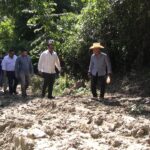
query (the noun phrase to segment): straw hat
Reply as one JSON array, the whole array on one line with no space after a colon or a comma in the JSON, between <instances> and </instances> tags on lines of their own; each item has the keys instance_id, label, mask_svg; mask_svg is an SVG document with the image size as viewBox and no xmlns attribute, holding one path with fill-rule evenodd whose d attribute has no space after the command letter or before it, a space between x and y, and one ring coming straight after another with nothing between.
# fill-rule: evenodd
<instances>
[{"instance_id":1,"label":"straw hat","mask_svg":"<svg viewBox=\"0 0 150 150\"><path fill-rule=\"evenodd\" d=\"M103 46L99 43L93 43L93 45L89 48L91 49L100 48L104 48L104 46Z\"/></svg>"}]
</instances>

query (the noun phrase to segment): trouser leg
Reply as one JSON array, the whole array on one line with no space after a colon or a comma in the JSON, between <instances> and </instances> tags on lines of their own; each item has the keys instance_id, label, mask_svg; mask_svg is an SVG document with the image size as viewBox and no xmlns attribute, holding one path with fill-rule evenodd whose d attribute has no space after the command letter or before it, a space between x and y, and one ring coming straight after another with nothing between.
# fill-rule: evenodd
<instances>
[{"instance_id":1,"label":"trouser leg","mask_svg":"<svg viewBox=\"0 0 150 150\"><path fill-rule=\"evenodd\" d=\"M15 72L13 72L13 92L16 93L16 87L17 89L18 82L17 78L15 76Z\"/></svg>"},{"instance_id":2,"label":"trouser leg","mask_svg":"<svg viewBox=\"0 0 150 150\"><path fill-rule=\"evenodd\" d=\"M20 76L21 90L23 98L25 95L26 97L26 80L25 82L26 78L25 80L25 75L23 74L18 75Z\"/></svg>"},{"instance_id":3,"label":"trouser leg","mask_svg":"<svg viewBox=\"0 0 150 150\"><path fill-rule=\"evenodd\" d=\"M7 71L7 75L9 88L9 93L12 94L13 94L13 75L11 71Z\"/></svg>"},{"instance_id":4,"label":"trouser leg","mask_svg":"<svg viewBox=\"0 0 150 150\"><path fill-rule=\"evenodd\" d=\"M46 90L48 86L49 82L49 74L45 73L43 73L44 83L43 82L42 93L42 97L44 97L46 93Z\"/></svg>"},{"instance_id":5,"label":"trouser leg","mask_svg":"<svg viewBox=\"0 0 150 150\"><path fill-rule=\"evenodd\" d=\"M30 81L31 78L29 74L25 75L25 88L27 89L30 84L31 79Z\"/></svg>"},{"instance_id":6,"label":"trouser leg","mask_svg":"<svg viewBox=\"0 0 150 150\"><path fill-rule=\"evenodd\" d=\"M3 74L4 73L0 72L0 87L4 86L3 85Z\"/></svg>"},{"instance_id":7,"label":"trouser leg","mask_svg":"<svg viewBox=\"0 0 150 150\"><path fill-rule=\"evenodd\" d=\"M3 89L5 94L7 89L8 83L8 79L6 73L5 75L3 71Z\"/></svg>"},{"instance_id":8,"label":"trouser leg","mask_svg":"<svg viewBox=\"0 0 150 150\"><path fill-rule=\"evenodd\" d=\"M48 98L51 98L52 97L53 87L55 80L55 74L50 74L49 79L48 92Z\"/></svg>"},{"instance_id":9,"label":"trouser leg","mask_svg":"<svg viewBox=\"0 0 150 150\"><path fill-rule=\"evenodd\" d=\"M92 76L91 79L91 90L93 97L97 97L97 86L96 88L98 79L97 74L96 76Z\"/></svg>"},{"instance_id":10,"label":"trouser leg","mask_svg":"<svg viewBox=\"0 0 150 150\"><path fill-rule=\"evenodd\" d=\"M104 98L106 85L106 77L105 76L101 76L99 77L100 89L100 98Z\"/></svg>"}]
</instances>

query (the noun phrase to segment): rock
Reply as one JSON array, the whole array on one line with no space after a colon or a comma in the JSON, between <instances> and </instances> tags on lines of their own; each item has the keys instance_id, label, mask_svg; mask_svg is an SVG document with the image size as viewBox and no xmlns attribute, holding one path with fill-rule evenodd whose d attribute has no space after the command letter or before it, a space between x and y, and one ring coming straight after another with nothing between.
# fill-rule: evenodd
<instances>
[{"instance_id":1,"label":"rock","mask_svg":"<svg viewBox=\"0 0 150 150\"><path fill-rule=\"evenodd\" d=\"M68 129L67 132L69 133L73 131L75 129L72 127Z\"/></svg>"},{"instance_id":2,"label":"rock","mask_svg":"<svg viewBox=\"0 0 150 150\"><path fill-rule=\"evenodd\" d=\"M90 116L89 119L87 123L87 124L91 124L93 120L92 116L91 118Z\"/></svg>"},{"instance_id":3,"label":"rock","mask_svg":"<svg viewBox=\"0 0 150 150\"><path fill-rule=\"evenodd\" d=\"M102 136L100 131L98 130L92 130L90 133L92 138L97 139L101 137Z\"/></svg>"},{"instance_id":4,"label":"rock","mask_svg":"<svg viewBox=\"0 0 150 150\"><path fill-rule=\"evenodd\" d=\"M115 130L115 125L114 124L109 126L109 131L110 131L114 132Z\"/></svg>"},{"instance_id":5,"label":"rock","mask_svg":"<svg viewBox=\"0 0 150 150\"><path fill-rule=\"evenodd\" d=\"M136 137L141 137L145 135L145 131L143 129L139 129L136 134Z\"/></svg>"},{"instance_id":6,"label":"rock","mask_svg":"<svg viewBox=\"0 0 150 150\"><path fill-rule=\"evenodd\" d=\"M115 140L111 142L111 143L113 147L119 147L122 143L122 142L118 140Z\"/></svg>"},{"instance_id":7,"label":"rock","mask_svg":"<svg viewBox=\"0 0 150 150\"><path fill-rule=\"evenodd\" d=\"M75 107L69 107L68 110L69 114L70 113L76 112L76 111Z\"/></svg>"},{"instance_id":8,"label":"rock","mask_svg":"<svg viewBox=\"0 0 150 150\"><path fill-rule=\"evenodd\" d=\"M29 132L27 133L28 135L26 136L33 138L45 138L46 137L46 133L39 129L35 128L36 129L30 129L26 132Z\"/></svg>"},{"instance_id":9,"label":"rock","mask_svg":"<svg viewBox=\"0 0 150 150\"><path fill-rule=\"evenodd\" d=\"M146 138L146 142L149 146L150 144L150 138L148 138L147 140Z\"/></svg>"},{"instance_id":10,"label":"rock","mask_svg":"<svg viewBox=\"0 0 150 150\"><path fill-rule=\"evenodd\" d=\"M86 124L80 124L79 126L79 130L84 133L86 133L90 132L90 127Z\"/></svg>"},{"instance_id":11,"label":"rock","mask_svg":"<svg viewBox=\"0 0 150 150\"><path fill-rule=\"evenodd\" d=\"M68 95L70 95L73 91L73 89L66 88L63 92L63 96Z\"/></svg>"},{"instance_id":12,"label":"rock","mask_svg":"<svg viewBox=\"0 0 150 150\"><path fill-rule=\"evenodd\" d=\"M137 138L138 137L142 137L149 134L149 126L148 125L144 125L146 126L139 127L133 130L132 131L132 135Z\"/></svg>"},{"instance_id":13,"label":"rock","mask_svg":"<svg viewBox=\"0 0 150 150\"><path fill-rule=\"evenodd\" d=\"M82 87L85 87L85 84L83 80L80 80L76 82L74 86L75 89L78 89Z\"/></svg>"},{"instance_id":14,"label":"rock","mask_svg":"<svg viewBox=\"0 0 150 150\"><path fill-rule=\"evenodd\" d=\"M54 130L49 129L45 129L45 133L51 137L54 135Z\"/></svg>"},{"instance_id":15,"label":"rock","mask_svg":"<svg viewBox=\"0 0 150 150\"><path fill-rule=\"evenodd\" d=\"M103 121L103 119L100 115L100 117L96 118L94 122L95 124L99 126L102 125Z\"/></svg>"},{"instance_id":16,"label":"rock","mask_svg":"<svg viewBox=\"0 0 150 150\"><path fill-rule=\"evenodd\" d=\"M132 136L135 137L136 137L136 136L138 129L133 129L131 132Z\"/></svg>"}]
</instances>

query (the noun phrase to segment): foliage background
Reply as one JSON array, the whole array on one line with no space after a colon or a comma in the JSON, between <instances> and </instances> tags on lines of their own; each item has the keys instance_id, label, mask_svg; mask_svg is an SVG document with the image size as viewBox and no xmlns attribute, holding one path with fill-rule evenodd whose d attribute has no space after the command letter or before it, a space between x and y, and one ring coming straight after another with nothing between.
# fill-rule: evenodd
<instances>
[{"instance_id":1,"label":"foliage background","mask_svg":"<svg viewBox=\"0 0 150 150\"><path fill-rule=\"evenodd\" d=\"M50 38L55 39L55 47L62 64L64 72L65 72L76 78L87 78L87 72L91 53L89 50L89 46L94 42L101 42L105 47L104 51L109 55L112 63L114 73L118 73L125 74L130 72L133 70L141 70L144 68L148 68L150 64L150 45L149 41L150 33L150 1L144 0L71 0L25 0L27 1L21 0L0 0L0 51L6 52L12 47L18 52L24 47L29 50L36 70L38 59L41 52L46 49L46 40Z\"/></svg>"}]
</instances>

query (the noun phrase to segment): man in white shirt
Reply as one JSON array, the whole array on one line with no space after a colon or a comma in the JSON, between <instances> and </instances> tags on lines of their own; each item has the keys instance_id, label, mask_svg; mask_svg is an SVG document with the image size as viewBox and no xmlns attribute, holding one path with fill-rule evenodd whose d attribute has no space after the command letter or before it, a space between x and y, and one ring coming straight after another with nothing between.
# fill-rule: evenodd
<instances>
[{"instance_id":1,"label":"man in white shirt","mask_svg":"<svg viewBox=\"0 0 150 150\"><path fill-rule=\"evenodd\" d=\"M48 97L49 99L53 99L56 98L52 95L53 87L55 79L56 72L55 67L57 67L58 71L61 71L61 68L59 59L56 52L55 53L53 45L54 41L52 40L48 40L48 50L45 50L40 56L38 64L38 68L39 74L41 74L43 76L44 80L44 82L42 90L42 97L44 97L46 92L47 86L48 88Z\"/></svg>"},{"instance_id":2,"label":"man in white shirt","mask_svg":"<svg viewBox=\"0 0 150 150\"><path fill-rule=\"evenodd\" d=\"M5 56L2 62L2 69L4 73L5 76L5 73L8 79L9 88L9 92L12 96L13 92L15 94L17 94L16 89L18 82L15 76L15 65L17 57L14 53L14 50L12 49L10 49L8 53L9 54Z\"/></svg>"}]
</instances>

